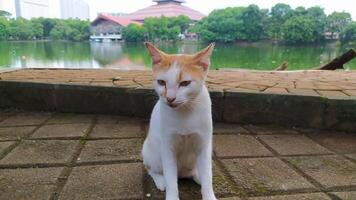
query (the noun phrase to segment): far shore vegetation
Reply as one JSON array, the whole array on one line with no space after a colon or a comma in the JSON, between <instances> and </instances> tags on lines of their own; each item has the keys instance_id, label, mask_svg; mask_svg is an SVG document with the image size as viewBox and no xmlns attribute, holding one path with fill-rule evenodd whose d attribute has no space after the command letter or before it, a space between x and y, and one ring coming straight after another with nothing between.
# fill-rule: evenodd
<instances>
[{"instance_id":1,"label":"far shore vegetation","mask_svg":"<svg viewBox=\"0 0 356 200\"><path fill-rule=\"evenodd\" d=\"M189 36L196 36L200 41L207 42L220 42L224 43L245 42L254 42L268 40L278 43L289 44L315 44L322 43L328 40L338 41L342 44L356 45L356 21L352 21L351 14L344 12L336 12L326 15L323 9L319 7L311 7L309 8L299 7L292 9L289 5L280 3L270 9L261 9L256 5L250 5L246 7L232 7L214 10L206 17L194 24L185 16L171 17L148 18L142 25L132 24L123 29L123 38L128 42L138 42L146 40L153 41L176 41L181 39L182 33ZM64 20L60 19L36 18L29 20L21 18L15 19L11 18L11 14L0 10L0 40L37 40L46 39L59 40L82 41L88 40L90 36L90 22L74 19L70 19Z\"/></svg>"}]
</instances>

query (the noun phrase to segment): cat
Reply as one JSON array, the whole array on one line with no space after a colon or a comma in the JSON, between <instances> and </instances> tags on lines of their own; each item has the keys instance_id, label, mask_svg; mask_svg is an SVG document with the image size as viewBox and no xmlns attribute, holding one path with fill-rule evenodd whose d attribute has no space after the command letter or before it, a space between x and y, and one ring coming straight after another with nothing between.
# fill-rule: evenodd
<instances>
[{"instance_id":1,"label":"cat","mask_svg":"<svg viewBox=\"0 0 356 200\"><path fill-rule=\"evenodd\" d=\"M192 55L176 54L178 55L169 55L158 49L148 41L145 45L151 57L153 74L153 85L159 97L151 115L148 134L144 142L142 152L143 162L150 176L152 177L157 188L162 191L166 191L166 200L175 200L179 199L178 185L178 178L192 178L197 183L201 185L201 191L203 200L217 200L213 191L212 176L212 124L211 101L208 90L205 85L210 61L210 57L214 48L214 43L197 53Z\"/></svg>"}]
</instances>

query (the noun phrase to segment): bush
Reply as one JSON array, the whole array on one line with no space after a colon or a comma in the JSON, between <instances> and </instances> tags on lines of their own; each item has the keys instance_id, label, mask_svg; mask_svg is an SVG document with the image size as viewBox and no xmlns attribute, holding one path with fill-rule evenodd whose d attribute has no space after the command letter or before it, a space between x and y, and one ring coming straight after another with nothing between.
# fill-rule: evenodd
<instances>
[{"instance_id":1,"label":"bush","mask_svg":"<svg viewBox=\"0 0 356 200\"><path fill-rule=\"evenodd\" d=\"M125 41L132 42L137 42L144 41L145 37L145 32L146 32L145 28L139 25L135 24L130 24L130 25L123 29L123 39L124 37Z\"/></svg>"}]
</instances>

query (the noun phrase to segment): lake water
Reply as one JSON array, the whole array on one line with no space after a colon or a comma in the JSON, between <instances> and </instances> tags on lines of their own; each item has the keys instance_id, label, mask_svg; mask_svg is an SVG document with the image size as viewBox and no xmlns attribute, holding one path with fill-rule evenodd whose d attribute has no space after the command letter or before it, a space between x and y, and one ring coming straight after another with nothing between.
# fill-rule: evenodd
<instances>
[{"instance_id":1,"label":"lake water","mask_svg":"<svg viewBox=\"0 0 356 200\"><path fill-rule=\"evenodd\" d=\"M101 68L134 69L144 69L150 67L150 59L143 45L144 44L120 43L94 43L84 42L80 43L70 42L0 42L0 68ZM288 70L307 69L318 66L331 60L346 51L347 47L341 47L331 44L319 46L288 46L272 45L267 43L241 45L233 44L217 44L212 59L212 68L239 68L265 70L270 70L275 68L284 61L288 61L289 65ZM168 53L193 53L206 46L206 44L188 43L178 43L176 44L163 44L157 46ZM356 58L344 66L348 69L356 69Z\"/></svg>"}]
</instances>

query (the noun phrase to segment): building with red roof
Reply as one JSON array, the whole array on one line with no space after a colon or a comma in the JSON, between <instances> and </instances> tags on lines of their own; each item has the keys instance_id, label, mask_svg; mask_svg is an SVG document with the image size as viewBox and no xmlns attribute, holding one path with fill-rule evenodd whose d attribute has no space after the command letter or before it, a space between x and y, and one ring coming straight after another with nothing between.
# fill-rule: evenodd
<instances>
[{"instance_id":1,"label":"building with red roof","mask_svg":"<svg viewBox=\"0 0 356 200\"><path fill-rule=\"evenodd\" d=\"M111 40L122 40L122 29L130 24L142 24L146 18L153 17L159 17L163 16L168 17L176 17L182 15L187 16L190 20L194 21L198 21L202 19L205 15L197 11L183 5L181 4L185 3L185 0L152 0L157 4L139 10L135 12L126 15L120 16L116 16L108 14L99 14L97 18L91 23L91 39L100 41Z\"/></svg>"},{"instance_id":2,"label":"building with red roof","mask_svg":"<svg viewBox=\"0 0 356 200\"><path fill-rule=\"evenodd\" d=\"M170 17L176 17L180 15L182 15L186 16L193 21L198 21L202 19L202 18L206 16L198 11L197 11L183 5L181 4L186 2L183 0L152 0L158 4L141 9L126 16L128 18L134 21L143 22L145 18L152 17L159 17L163 16Z\"/></svg>"},{"instance_id":3,"label":"building with red roof","mask_svg":"<svg viewBox=\"0 0 356 200\"><path fill-rule=\"evenodd\" d=\"M105 14L99 14L97 18L91 23L91 37L89 37L93 40L101 40L99 41L108 40L121 40L122 38L122 31L123 27L127 27L130 24L136 24L141 25L141 23L136 21L131 20L127 18L116 16L109 15Z\"/></svg>"}]
</instances>

